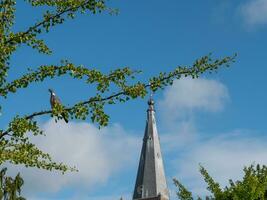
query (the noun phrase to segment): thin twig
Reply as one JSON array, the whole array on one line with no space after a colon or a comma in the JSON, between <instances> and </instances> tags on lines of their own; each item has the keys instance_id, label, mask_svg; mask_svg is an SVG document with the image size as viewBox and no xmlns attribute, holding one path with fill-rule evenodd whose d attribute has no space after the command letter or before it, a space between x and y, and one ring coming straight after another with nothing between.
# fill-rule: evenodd
<instances>
[{"instance_id":1,"label":"thin twig","mask_svg":"<svg viewBox=\"0 0 267 200\"><path fill-rule=\"evenodd\" d=\"M89 3L90 2L89 0L85 2L84 3L79 5L80 6L72 7L71 7L56 14L46 19L45 19L42 21L38 23L33 26L29 27L28 30L27 30L21 34L22 37L28 34L32 31L43 25L47 22L56 18L59 17L67 12L69 12L69 11L78 9L83 6ZM4 42L5 45L9 43L13 40L14 40L14 37L9 39Z\"/></svg>"}]
</instances>

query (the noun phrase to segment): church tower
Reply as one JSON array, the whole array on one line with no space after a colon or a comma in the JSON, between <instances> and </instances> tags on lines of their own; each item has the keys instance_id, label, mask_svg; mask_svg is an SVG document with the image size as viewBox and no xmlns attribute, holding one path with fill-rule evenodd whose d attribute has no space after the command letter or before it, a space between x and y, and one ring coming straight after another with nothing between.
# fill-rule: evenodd
<instances>
[{"instance_id":1,"label":"church tower","mask_svg":"<svg viewBox=\"0 0 267 200\"><path fill-rule=\"evenodd\" d=\"M161 152L159 139L157 131L155 116L154 106L154 102L151 97L148 103L147 118L145 131L143 141L139 164L133 196L133 200L169 200L169 192L167 186L162 157Z\"/></svg>"}]
</instances>

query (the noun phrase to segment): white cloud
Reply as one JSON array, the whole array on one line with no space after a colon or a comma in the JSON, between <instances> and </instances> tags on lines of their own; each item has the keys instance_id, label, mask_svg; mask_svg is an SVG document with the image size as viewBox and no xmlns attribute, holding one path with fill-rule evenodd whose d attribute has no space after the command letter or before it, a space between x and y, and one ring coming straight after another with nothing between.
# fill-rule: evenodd
<instances>
[{"instance_id":1,"label":"white cloud","mask_svg":"<svg viewBox=\"0 0 267 200\"><path fill-rule=\"evenodd\" d=\"M194 121L182 121L175 125L176 128L173 128L170 132L163 134L162 133L160 137L161 139L161 146L164 152L167 153L175 151L185 147L197 139L196 128L193 122Z\"/></svg>"},{"instance_id":2,"label":"white cloud","mask_svg":"<svg viewBox=\"0 0 267 200\"><path fill-rule=\"evenodd\" d=\"M206 185L202 177L199 172L199 164L202 164L218 182L225 186L230 178L236 180L242 177L242 168L253 163L267 164L267 147L266 145L267 137L248 131L242 130L224 134L218 134L214 133L209 136L203 133L199 133L194 118L196 111L216 112L221 111L224 107L226 102L230 99L228 91L225 85L215 80L199 79L182 79L177 81L163 93L163 99L159 104L160 111L165 113L162 120L169 121L172 127L170 133L161 136L161 140L163 148L171 157L171 161L169 160L168 164L171 164L170 168L177 172L172 172L176 177L196 195L203 195L207 194ZM171 190L175 190L174 186L170 185ZM174 199L176 194L172 193Z\"/></svg>"},{"instance_id":3,"label":"white cloud","mask_svg":"<svg viewBox=\"0 0 267 200\"><path fill-rule=\"evenodd\" d=\"M33 142L46 152L49 152L56 161L67 163L71 166L75 165L79 170L79 172L68 173L64 175L58 173L35 169L29 169L16 167L14 170L13 166L10 170L14 174L18 170L20 171L25 181L25 185L23 189L31 200L35 198L31 195L37 195L41 192L43 193L47 192L50 193L57 192L64 188L75 188L79 195L84 191L88 193L91 190L100 184L104 184L115 174L121 170L127 169L135 163L138 158L138 154L140 150L140 143L141 139L135 137L128 133L119 125L115 125L100 130L91 124L85 123L75 123L73 122L66 124L62 122L56 123L52 120L51 120L42 126L46 134L46 137L35 138Z\"/></svg>"},{"instance_id":4,"label":"white cloud","mask_svg":"<svg viewBox=\"0 0 267 200\"><path fill-rule=\"evenodd\" d=\"M159 108L161 115L161 121L165 122L165 126L167 126L168 132L160 136L163 149L166 152L172 154L172 158L176 153L175 157L181 157L180 152L184 152L191 151L195 143L199 139L200 135L198 133L196 124L194 120L194 117L197 111L216 112L223 110L226 102L230 99L227 87L219 81L200 78L198 79L185 78L174 81L173 85L165 90L163 94L163 99L159 103ZM199 165L197 164L191 167L196 167Z\"/></svg>"},{"instance_id":5,"label":"white cloud","mask_svg":"<svg viewBox=\"0 0 267 200\"><path fill-rule=\"evenodd\" d=\"M203 79L199 78L199 79L184 78L179 80L174 81L173 85L165 90L163 94L163 100L159 102L160 109L167 119L172 119L184 117L189 115L193 112L199 110L212 112L216 112L222 110L226 101L229 99L228 89L221 83L219 81L213 80Z\"/></svg>"},{"instance_id":6,"label":"white cloud","mask_svg":"<svg viewBox=\"0 0 267 200\"><path fill-rule=\"evenodd\" d=\"M200 139L190 144L191 148L187 149L185 154L175 161L177 168L177 173L176 177L197 195L202 195L207 194L206 185L198 170L199 163L207 169L211 176L223 186L227 185L229 179L238 180L243 176L243 167L254 163L267 164L267 156L266 158L267 150L266 143L267 137L260 135L255 136L256 133L244 131L235 131L228 134L223 134L219 136L214 136L207 139Z\"/></svg>"},{"instance_id":7,"label":"white cloud","mask_svg":"<svg viewBox=\"0 0 267 200\"><path fill-rule=\"evenodd\" d=\"M247 24L250 26L255 25L259 25L266 24L267 22L267 0L250 0L240 6L240 11L243 18L246 24Z\"/></svg>"}]
</instances>

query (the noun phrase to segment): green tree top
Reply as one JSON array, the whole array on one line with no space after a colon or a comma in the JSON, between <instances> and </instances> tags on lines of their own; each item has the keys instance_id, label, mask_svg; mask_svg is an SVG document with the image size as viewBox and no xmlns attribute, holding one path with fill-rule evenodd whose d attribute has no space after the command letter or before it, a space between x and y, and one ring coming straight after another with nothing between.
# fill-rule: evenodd
<instances>
[{"instance_id":1,"label":"green tree top","mask_svg":"<svg viewBox=\"0 0 267 200\"><path fill-rule=\"evenodd\" d=\"M264 164L263 166L257 165L252 165L248 167L243 168L244 174L243 180L237 181L229 180L229 185L222 189L218 183L209 175L207 171L204 167L200 166L200 172L204 179L207 184L207 190L211 192L211 195L204 198L207 200L267 200L267 168ZM191 192L184 187L177 179L174 179L174 183L178 189L177 193L178 199L183 200L193 200L193 196ZM199 200L202 200L202 198L198 197Z\"/></svg>"},{"instance_id":2,"label":"green tree top","mask_svg":"<svg viewBox=\"0 0 267 200\"><path fill-rule=\"evenodd\" d=\"M6 176L7 168L3 168L0 172L0 199L3 200L24 200L26 199L21 196L21 188L24 183L23 179L21 177L18 173L14 179L10 177Z\"/></svg>"}]
</instances>

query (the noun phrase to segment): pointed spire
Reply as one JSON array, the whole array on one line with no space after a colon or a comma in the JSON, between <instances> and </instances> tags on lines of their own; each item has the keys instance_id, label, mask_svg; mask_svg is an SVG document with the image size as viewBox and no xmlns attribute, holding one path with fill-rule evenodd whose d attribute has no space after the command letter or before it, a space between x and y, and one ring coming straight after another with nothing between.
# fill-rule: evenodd
<instances>
[{"instance_id":1,"label":"pointed spire","mask_svg":"<svg viewBox=\"0 0 267 200\"><path fill-rule=\"evenodd\" d=\"M139 165L134 192L133 199L137 200L169 200L169 194L166 182L162 157L161 152L159 139L157 131L155 116L154 104L155 104L151 94L148 103L147 118L146 127L143 140L143 144L140 158Z\"/></svg>"}]
</instances>

